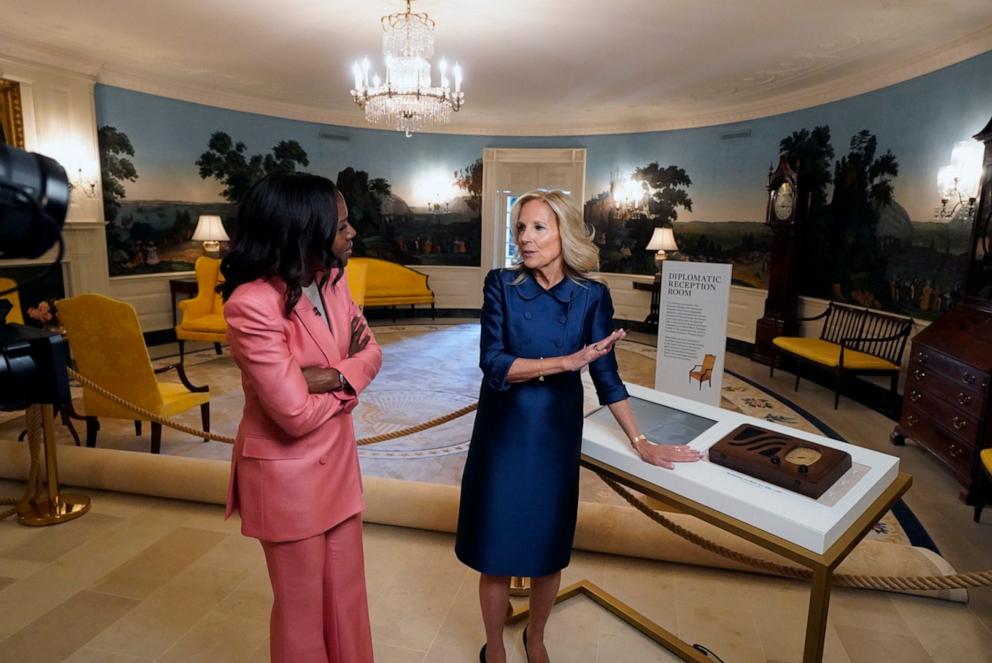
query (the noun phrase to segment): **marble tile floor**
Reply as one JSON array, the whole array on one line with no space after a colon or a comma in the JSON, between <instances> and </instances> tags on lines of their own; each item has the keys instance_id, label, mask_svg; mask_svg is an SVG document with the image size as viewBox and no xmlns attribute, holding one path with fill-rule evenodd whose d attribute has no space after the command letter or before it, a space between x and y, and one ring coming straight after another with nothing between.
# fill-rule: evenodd
<instances>
[{"instance_id":1,"label":"marble tile floor","mask_svg":"<svg viewBox=\"0 0 992 663\"><path fill-rule=\"evenodd\" d=\"M52 528L29 529L9 520L0 522L0 663L61 661L102 663L267 661L267 617L271 595L259 544L240 535L237 519L223 521L222 507L87 490L93 499L93 512L78 520ZM687 640L702 643L730 662L800 661L807 597L806 586L794 581L576 551L564 583L588 578ZM365 526L368 585L377 662L469 663L476 660L482 632L476 600L477 576L455 560L450 535L376 525ZM992 589L973 590L967 606L894 594L838 589L832 595L826 662L992 661ZM961 571L992 567L992 512L981 525L971 522L971 510L957 501L957 485L918 447L891 448L887 439L893 422L844 398L835 413L829 390L804 382L796 394L788 372L769 380L766 368L729 354L727 367L792 399L849 439L900 456L916 483L906 498L948 560ZM632 663L676 660L642 636L583 597L556 608L548 635L550 657L560 663ZM519 625L506 631L511 662L524 663ZM0 482L0 495L16 496L22 488L17 482Z\"/></svg>"}]
</instances>

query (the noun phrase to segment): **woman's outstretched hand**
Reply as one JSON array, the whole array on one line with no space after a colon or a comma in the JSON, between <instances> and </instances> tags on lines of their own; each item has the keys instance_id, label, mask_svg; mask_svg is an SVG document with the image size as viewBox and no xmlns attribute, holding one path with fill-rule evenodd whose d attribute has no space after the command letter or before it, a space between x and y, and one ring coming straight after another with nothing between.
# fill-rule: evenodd
<instances>
[{"instance_id":1,"label":"woman's outstretched hand","mask_svg":"<svg viewBox=\"0 0 992 663\"><path fill-rule=\"evenodd\" d=\"M626 331L622 329L615 331L605 338L595 343L586 346L577 352L564 357L564 368L568 371L578 371L594 361L609 353L615 344L626 336Z\"/></svg>"},{"instance_id":2,"label":"woman's outstretched hand","mask_svg":"<svg viewBox=\"0 0 992 663\"><path fill-rule=\"evenodd\" d=\"M686 445L666 445L656 444L642 438L632 444L634 448L644 462L669 469L674 469L674 462L695 462L702 459L702 453Z\"/></svg>"}]
</instances>

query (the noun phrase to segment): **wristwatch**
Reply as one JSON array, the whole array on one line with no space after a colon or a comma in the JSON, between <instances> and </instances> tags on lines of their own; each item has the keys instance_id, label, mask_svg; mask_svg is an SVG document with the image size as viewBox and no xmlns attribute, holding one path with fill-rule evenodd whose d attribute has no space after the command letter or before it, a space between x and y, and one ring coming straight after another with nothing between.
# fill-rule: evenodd
<instances>
[{"instance_id":1,"label":"wristwatch","mask_svg":"<svg viewBox=\"0 0 992 663\"><path fill-rule=\"evenodd\" d=\"M348 389L350 385L344 373L338 370L339 383L340 387L339 388L343 390Z\"/></svg>"}]
</instances>

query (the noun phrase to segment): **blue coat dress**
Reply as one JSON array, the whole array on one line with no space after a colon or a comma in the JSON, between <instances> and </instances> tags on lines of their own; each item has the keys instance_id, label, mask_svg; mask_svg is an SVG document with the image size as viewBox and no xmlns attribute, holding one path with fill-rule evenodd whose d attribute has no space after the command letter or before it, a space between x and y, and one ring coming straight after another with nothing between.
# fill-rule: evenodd
<instances>
[{"instance_id":1,"label":"blue coat dress","mask_svg":"<svg viewBox=\"0 0 992 663\"><path fill-rule=\"evenodd\" d=\"M520 273L512 270L491 270L485 280L482 317L480 365L483 372L477 415L463 476L455 553L462 562L484 574L541 577L568 566L574 536L578 503L579 465L583 419L583 389L579 372L567 372L510 385L504 378L516 357L533 359L571 354L613 332L613 308L608 289L598 282L566 279L546 291L529 275L520 285L511 284ZM618 374L616 358L612 352L590 364L589 368L601 405L624 400L629 396Z\"/></svg>"}]
</instances>

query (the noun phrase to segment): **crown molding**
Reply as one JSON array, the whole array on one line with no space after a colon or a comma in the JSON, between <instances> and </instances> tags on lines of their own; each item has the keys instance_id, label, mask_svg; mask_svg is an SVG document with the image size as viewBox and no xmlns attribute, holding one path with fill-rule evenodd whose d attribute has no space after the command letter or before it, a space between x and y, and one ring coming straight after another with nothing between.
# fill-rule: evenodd
<instances>
[{"instance_id":1,"label":"crown molding","mask_svg":"<svg viewBox=\"0 0 992 663\"><path fill-rule=\"evenodd\" d=\"M567 124L558 119L553 123L506 126L486 123L457 124L443 129L424 129L418 133L484 136L574 136L637 133L694 128L743 122L817 106L870 92L922 76L982 54L992 51L992 24L961 38L925 52L907 56L840 79L809 87L797 92L778 95L768 100L726 106L722 110L647 121ZM393 132L388 129L378 129L366 124L359 111L333 111L306 105L281 102L189 84L165 77L104 64L38 45L4 37L0 42L0 56L27 65L41 65L111 86L209 106L282 118L368 130Z\"/></svg>"},{"instance_id":2,"label":"crown molding","mask_svg":"<svg viewBox=\"0 0 992 663\"><path fill-rule=\"evenodd\" d=\"M102 67L101 63L72 53L51 48L43 44L22 40L0 32L0 59L8 61L26 67L33 67L42 66L57 73L86 80L92 82L96 80L98 74Z\"/></svg>"}]
</instances>

